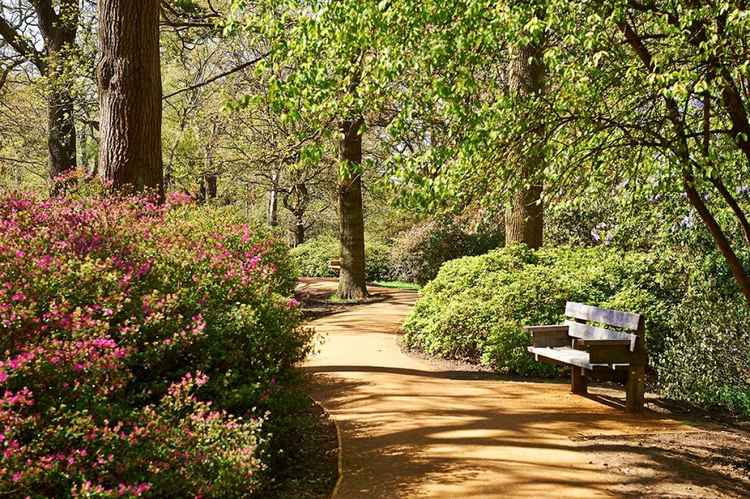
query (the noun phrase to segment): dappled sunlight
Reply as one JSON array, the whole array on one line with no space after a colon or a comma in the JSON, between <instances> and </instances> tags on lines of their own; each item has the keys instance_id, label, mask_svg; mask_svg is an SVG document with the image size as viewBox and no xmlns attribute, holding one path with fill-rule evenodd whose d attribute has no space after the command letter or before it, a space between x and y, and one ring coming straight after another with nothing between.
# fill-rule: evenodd
<instances>
[{"instance_id":1,"label":"dappled sunlight","mask_svg":"<svg viewBox=\"0 0 750 499\"><path fill-rule=\"evenodd\" d=\"M306 364L313 393L339 421L343 432L344 476L337 498L541 496L554 489L556 497L574 496L583 497L608 496L644 481L672 482L687 492L693 481L684 477L694 473L699 484L707 481L683 454L643 444L643 436L695 434L699 429L651 411L640 414L627 414L618 405L622 401L603 390L584 398L570 393L568 384L552 382L512 381L483 373L442 370L424 360L412 358L399 349L395 332L408 307L389 299L381 303L355 306L338 316L314 320L311 325L328 337L323 350ZM742 486L720 476L713 476L716 490L729 495L740 495ZM627 455L639 472L630 467L608 468L609 457Z\"/></svg>"}]
</instances>

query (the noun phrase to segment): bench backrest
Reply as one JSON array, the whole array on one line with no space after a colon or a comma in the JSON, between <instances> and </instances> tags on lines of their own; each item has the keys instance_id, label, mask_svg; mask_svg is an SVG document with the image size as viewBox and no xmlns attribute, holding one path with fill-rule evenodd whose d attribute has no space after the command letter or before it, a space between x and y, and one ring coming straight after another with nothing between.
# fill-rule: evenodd
<instances>
[{"instance_id":1,"label":"bench backrest","mask_svg":"<svg viewBox=\"0 0 750 499\"><path fill-rule=\"evenodd\" d=\"M616 343L628 343L631 351L635 350L638 337L643 337L643 317L639 314L600 308L575 302L566 302L565 316L570 319L565 322L569 327L569 335L575 338L603 343L607 342ZM608 329L607 326L618 328L625 331ZM593 322L603 326L587 324Z\"/></svg>"}]
</instances>

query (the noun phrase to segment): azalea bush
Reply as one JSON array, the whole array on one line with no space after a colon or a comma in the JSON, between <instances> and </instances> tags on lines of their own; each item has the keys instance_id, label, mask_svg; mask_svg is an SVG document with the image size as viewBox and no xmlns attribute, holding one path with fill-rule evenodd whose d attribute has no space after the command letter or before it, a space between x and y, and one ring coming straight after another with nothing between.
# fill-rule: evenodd
<instances>
[{"instance_id":1,"label":"azalea bush","mask_svg":"<svg viewBox=\"0 0 750 499\"><path fill-rule=\"evenodd\" d=\"M87 195L48 200L18 193L0 197L0 450L0 494L11 496L71 496L90 497L143 496L164 497L250 495L261 489L266 476L264 468L273 449L267 427L285 415L277 409L286 405L287 388L295 376L293 366L308 353L311 333L300 327L301 316L290 294L295 280L283 244L236 220L229 212L192 206L188 197L175 195L163 206L146 197L105 198Z\"/></svg>"}]
</instances>

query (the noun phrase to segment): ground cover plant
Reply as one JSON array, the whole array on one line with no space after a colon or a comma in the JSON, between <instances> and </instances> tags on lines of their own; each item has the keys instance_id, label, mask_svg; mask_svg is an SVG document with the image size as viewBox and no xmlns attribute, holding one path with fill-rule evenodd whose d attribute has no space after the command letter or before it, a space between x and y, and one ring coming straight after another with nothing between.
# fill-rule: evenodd
<instances>
[{"instance_id":1,"label":"ground cover plant","mask_svg":"<svg viewBox=\"0 0 750 499\"><path fill-rule=\"evenodd\" d=\"M0 198L0 386L0 445L4 454L0 468L0 493L11 496L67 496L106 497L143 495L157 497L249 495L262 490L269 477L267 466L275 449L268 429L283 419L293 365L307 354L310 334L302 328L296 302L289 298L294 281L283 244L217 210L183 206L190 198L175 194L164 206L147 197L91 196L46 199L12 192Z\"/></svg>"}]
</instances>

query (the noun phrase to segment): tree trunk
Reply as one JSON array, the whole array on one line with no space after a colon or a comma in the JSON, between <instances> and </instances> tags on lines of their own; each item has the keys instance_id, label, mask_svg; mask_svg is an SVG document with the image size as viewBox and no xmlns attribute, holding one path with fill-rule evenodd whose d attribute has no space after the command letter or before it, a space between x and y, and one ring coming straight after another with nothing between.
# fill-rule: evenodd
<instances>
[{"instance_id":1,"label":"tree trunk","mask_svg":"<svg viewBox=\"0 0 750 499\"><path fill-rule=\"evenodd\" d=\"M278 189L274 186L269 190L269 194L267 210L267 223L270 227L274 227L278 226Z\"/></svg>"},{"instance_id":2,"label":"tree trunk","mask_svg":"<svg viewBox=\"0 0 750 499\"><path fill-rule=\"evenodd\" d=\"M542 188L538 186L532 186L514 194L511 201L511 205L505 213L505 223L506 245L523 243L534 249L541 247L543 243L543 216L544 212L541 200Z\"/></svg>"},{"instance_id":3,"label":"tree trunk","mask_svg":"<svg viewBox=\"0 0 750 499\"><path fill-rule=\"evenodd\" d=\"M344 299L362 299L367 296L365 262L364 227L362 195L361 169L362 153L362 137L360 130L362 123L361 119L343 121L341 128L342 138L339 147L340 159L345 165L340 170L338 192L340 227L340 253L341 266L339 278L338 295Z\"/></svg>"},{"instance_id":4,"label":"tree trunk","mask_svg":"<svg viewBox=\"0 0 750 499\"><path fill-rule=\"evenodd\" d=\"M279 190L278 185L280 178L280 170L275 170L272 174L272 184L269 193L267 209L267 223L270 227L274 227L278 226L278 200Z\"/></svg>"},{"instance_id":5,"label":"tree trunk","mask_svg":"<svg viewBox=\"0 0 750 499\"><path fill-rule=\"evenodd\" d=\"M204 180L206 187L206 197L207 201L213 200L217 197L218 189L218 175L214 173L204 175Z\"/></svg>"},{"instance_id":6,"label":"tree trunk","mask_svg":"<svg viewBox=\"0 0 750 499\"><path fill-rule=\"evenodd\" d=\"M38 2L35 6L40 28L47 51L46 64L38 68L48 78L49 90L47 97L47 118L48 124L47 133L49 178L53 179L75 169L77 161L76 149L77 141L74 108L74 99L70 92L71 84L65 77L65 66L70 52L75 48L79 14L77 2L67 0L59 6L60 14L56 14L50 1Z\"/></svg>"},{"instance_id":7,"label":"tree trunk","mask_svg":"<svg viewBox=\"0 0 750 499\"><path fill-rule=\"evenodd\" d=\"M303 220L298 219L295 224L293 245L296 247L304 243L305 241L305 225Z\"/></svg>"},{"instance_id":8,"label":"tree trunk","mask_svg":"<svg viewBox=\"0 0 750 499\"><path fill-rule=\"evenodd\" d=\"M98 0L100 53L97 71L99 87L101 116L100 121L101 137L99 175L115 189L131 188L137 191L153 188L163 199L163 176L161 135L162 95L159 42L159 0Z\"/></svg>"},{"instance_id":9,"label":"tree trunk","mask_svg":"<svg viewBox=\"0 0 750 499\"><path fill-rule=\"evenodd\" d=\"M520 145L512 156L518 165L519 183L518 191L513 194L510 206L506 212L506 244L526 243L530 248L539 248L543 242L543 219L544 211L541 198L543 188L536 179L539 172L543 170L545 161L544 154L544 145L545 133L543 123L532 114L526 117L529 126L529 136L533 143L526 145ZM529 45L516 48L512 51L508 69L509 91L517 102L520 109L526 106L524 102L539 95L544 92L545 69L543 64L541 47L537 45Z\"/></svg>"},{"instance_id":10,"label":"tree trunk","mask_svg":"<svg viewBox=\"0 0 750 499\"><path fill-rule=\"evenodd\" d=\"M741 262L732 248L731 244L722 229L705 204L700 194L695 187L695 183L691 174L687 172L683 172L683 185L689 201L697 211L703 223L708 229L714 240L716 246L722 254L726 261L741 291L750 305L750 276L743 266Z\"/></svg>"},{"instance_id":11,"label":"tree trunk","mask_svg":"<svg viewBox=\"0 0 750 499\"><path fill-rule=\"evenodd\" d=\"M52 180L76 168L76 133L73 101L68 91L63 89L53 89L47 97L48 117L48 131L47 138L49 157L48 155L49 175Z\"/></svg>"}]
</instances>

